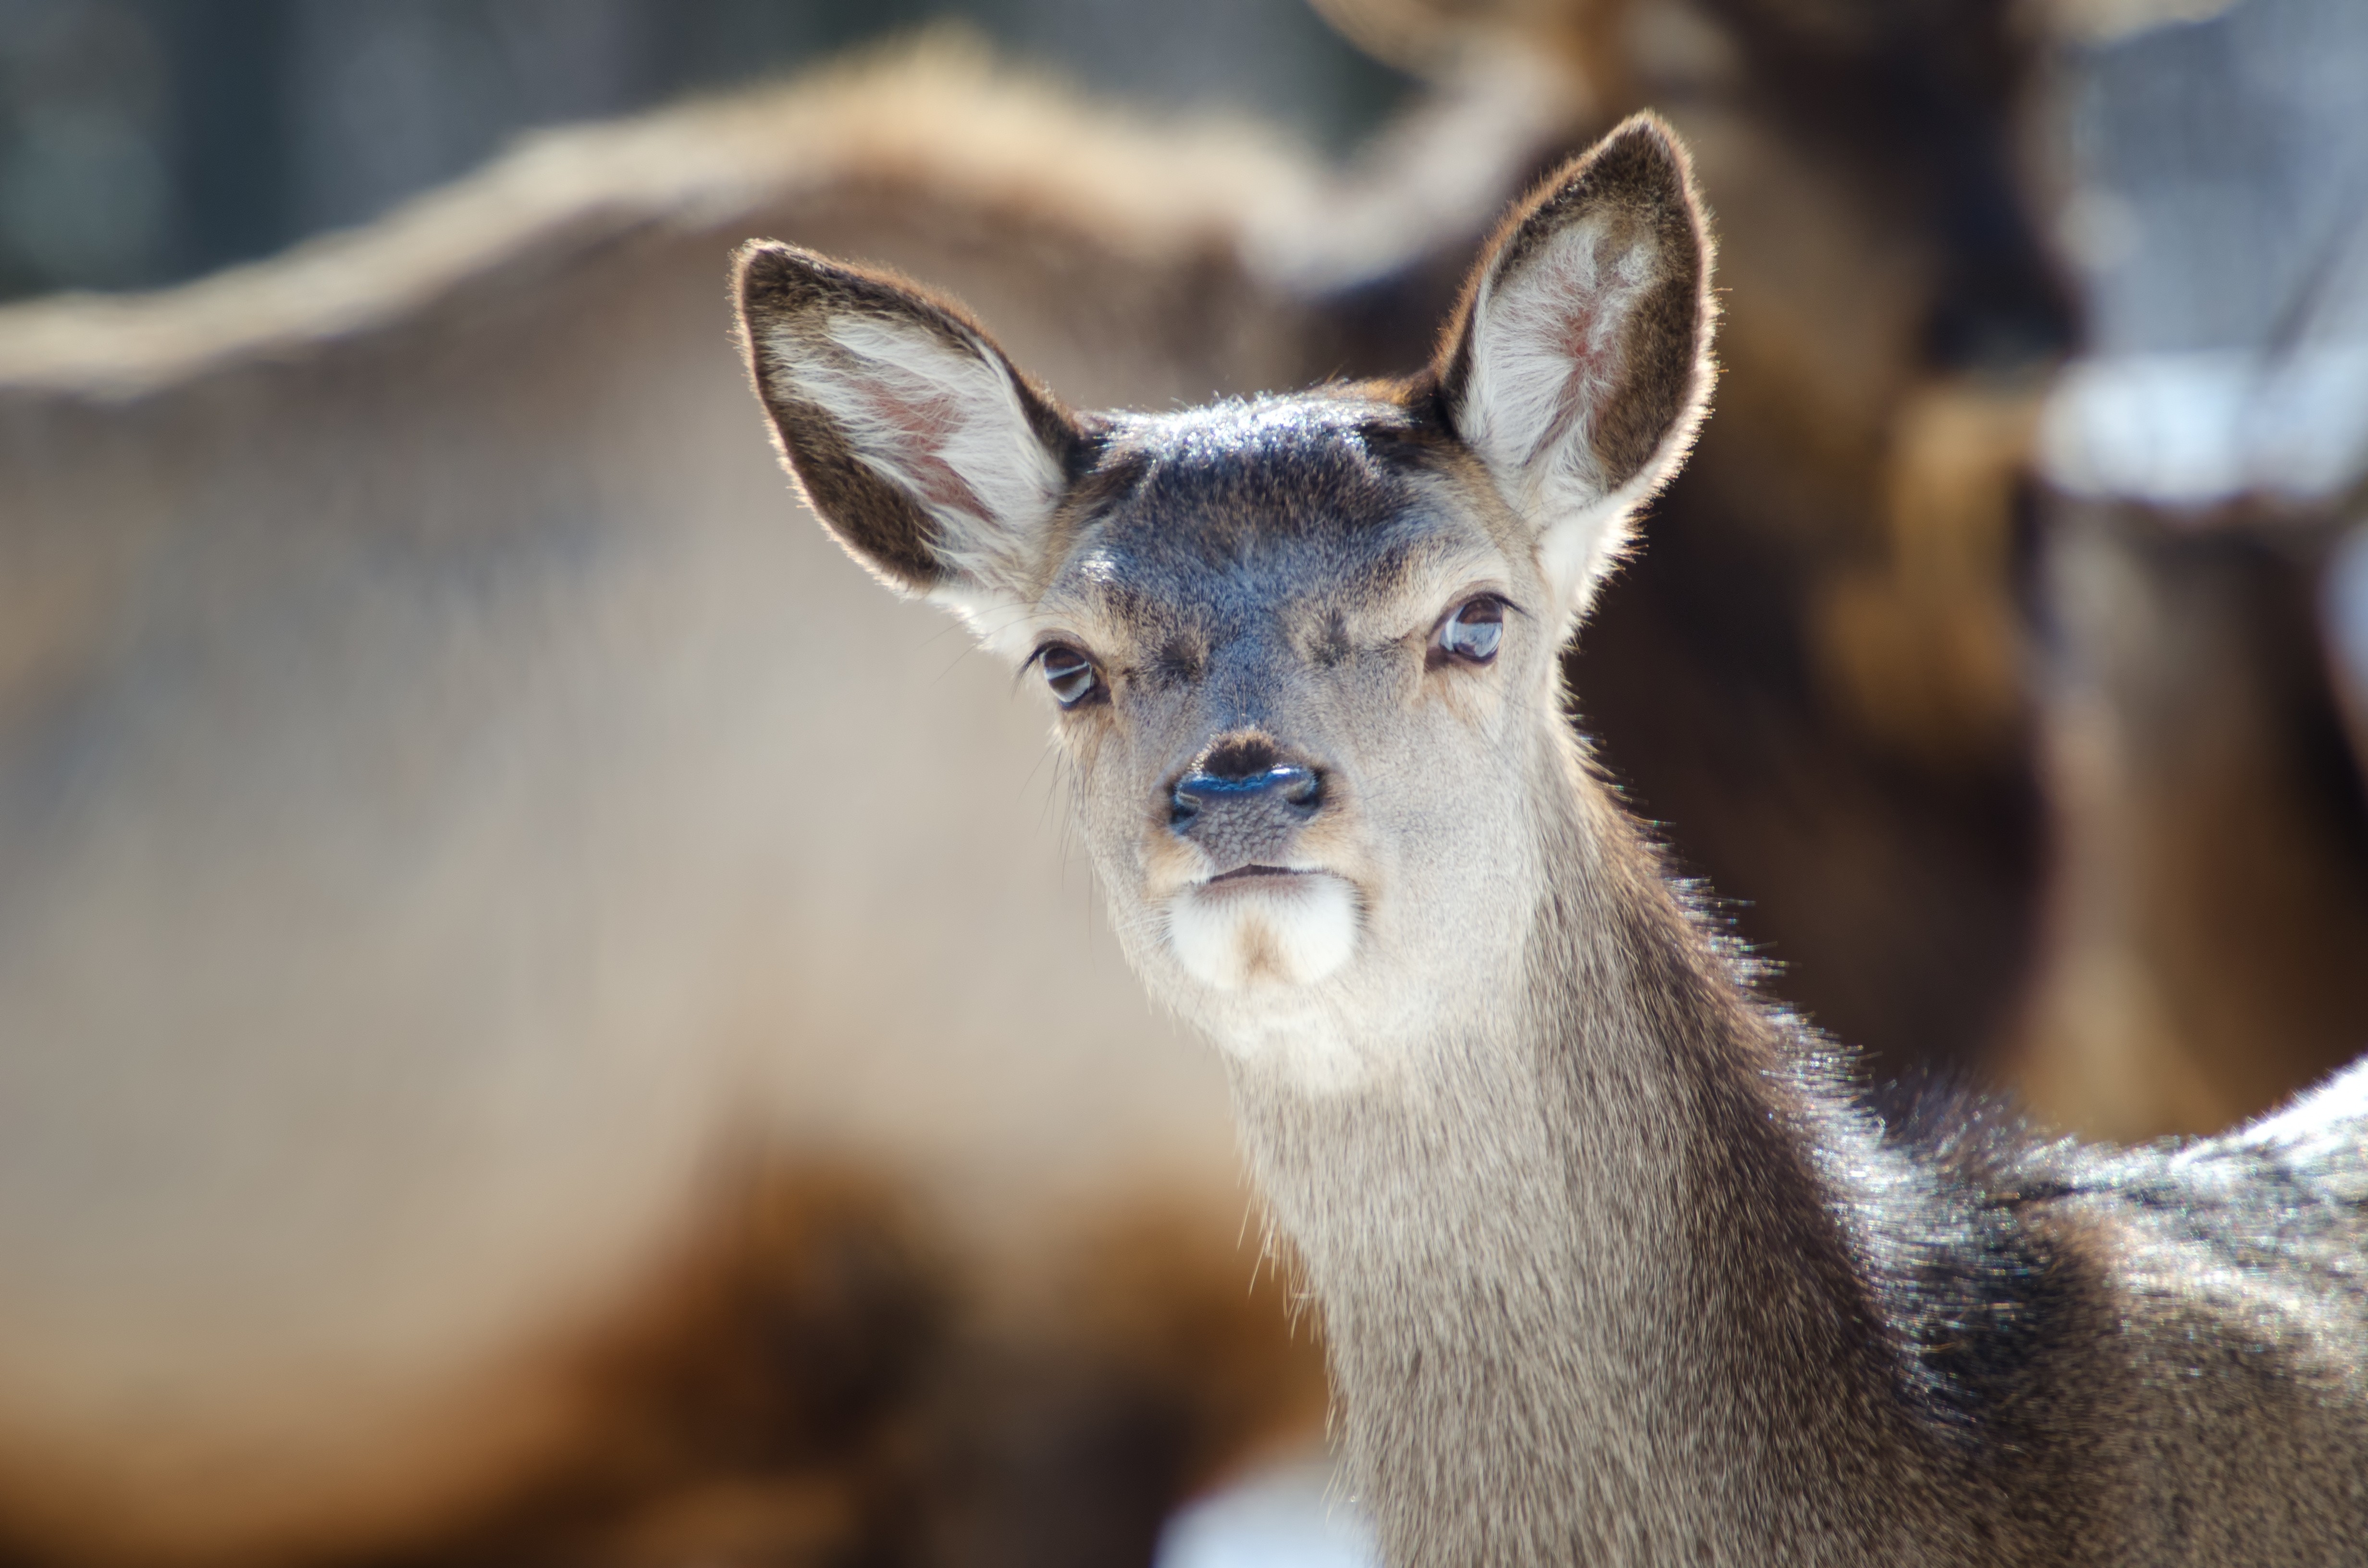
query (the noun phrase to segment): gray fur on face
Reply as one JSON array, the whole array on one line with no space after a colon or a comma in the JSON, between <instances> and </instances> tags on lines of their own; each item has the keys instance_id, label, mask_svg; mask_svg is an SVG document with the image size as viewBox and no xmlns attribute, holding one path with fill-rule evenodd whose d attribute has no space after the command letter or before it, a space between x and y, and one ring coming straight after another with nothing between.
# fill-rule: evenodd
<instances>
[{"instance_id":1,"label":"gray fur on face","mask_svg":"<svg viewBox=\"0 0 2368 1568\"><path fill-rule=\"evenodd\" d=\"M1934 1137L1894 1137L1860 1106L1814 1035L1760 1002L1714 932L1686 906L1561 718L1557 653L1641 504L1680 461L1708 391L1709 242L1680 151L1656 122L1637 120L1552 181L1501 230L1431 370L1415 378L1155 417L1062 415L986 347L944 383L1008 386L1010 472L962 420L906 419L893 454L861 449L874 404L779 396L820 309L894 314L896 292L785 248L752 253L749 338L791 463L849 550L908 589L944 590L997 647L1092 665L1058 726L1085 828L1131 957L1149 985L1226 1052L1251 1165L1324 1309L1349 1471L1394 1563L2265 1564L2356 1562L2368 1538L2368 1068L2273 1120L2220 1141L2126 1153L2034 1142L1962 1107ZM968 318L912 296L912 344L880 350L895 408L928 408L931 347L968 342ZM939 493L1018 495L1051 463L1069 481L1040 512L881 496L897 473L954 473ZM1475 604L1502 611L1502 641L1485 657L1459 655L1443 628ZM1199 816L1194 781L1243 806L1224 835ZM837 512L820 460L860 479Z\"/></svg>"}]
</instances>

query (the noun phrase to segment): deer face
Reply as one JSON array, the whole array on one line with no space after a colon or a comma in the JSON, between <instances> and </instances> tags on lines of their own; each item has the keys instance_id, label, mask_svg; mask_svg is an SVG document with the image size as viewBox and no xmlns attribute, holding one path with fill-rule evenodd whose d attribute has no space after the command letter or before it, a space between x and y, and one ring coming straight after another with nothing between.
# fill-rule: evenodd
<instances>
[{"instance_id":1,"label":"deer face","mask_svg":"<svg viewBox=\"0 0 2368 1568\"><path fill-rule=\"evenodd\" d=\"M1561 617L1520 527L1465 451L1385 395L1338 392L1239 404L1105 426L1091 484L1108 498L1087 508L1026 618L1028 647L1055 700L1087 835L1136 965L1163 994L1198 1017L1263 1012L1308 987L1369 994L1378 974L1410 982L1447 956L1435 937L1441 918L1501 936L1519 880L1506 876L1537 714L1546 709Z\"/></svg>"},{"instance_id":2,"label":"deer face","mask_svg":"<svg viewBox=\"0 0 2368 1568\"><path fill-rule=\"evenodd\" d=\"M1087 836L1131 959L1156 992L1246 1059L1298 1051L1301 1074L1332 1082L1365 1075L1396 1021L1504 994L1540 894L1538 810L1565 756L1556 697L1559 645L1623 540L1625 517L1676 465L1698 417L1707 381L1707 246L1680 153L1654 121L1633 120L1515 212L1482 262L1434 368L1405 382L1340 388L1163 415L1072 415L1020 375L965 314L898 281L779 245L751 246L742 263L744 312L755 378L791 469L825 525L891 586L940 599L1034 676L1053 709Z\"/></svg>"}]
</instances>

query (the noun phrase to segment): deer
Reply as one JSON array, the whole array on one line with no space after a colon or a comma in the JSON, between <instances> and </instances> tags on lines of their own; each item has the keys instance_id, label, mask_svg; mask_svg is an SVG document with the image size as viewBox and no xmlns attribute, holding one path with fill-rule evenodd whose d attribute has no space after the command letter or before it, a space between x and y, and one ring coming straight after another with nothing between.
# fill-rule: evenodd
<instances>
[{"instance_id":1,"label":"deer","mask_svg":"<svg viewBox=\"0 0 2368 1568\"><path fill-rule=\"evenodd\" d=\"M1565 714L1558 657L1631 543L1634 518L1687 456L1713 383L1713 237L1685 150L1664 121L1640 113L1552 175L1503 219L1420 372L1162 413L1075 413L1016 367L965 309L904 278L773 241L746 246L735 275L749 375L795 489L846 551L894 591L948 608L1045 693L1076 816L1131 967L1223 1060L1246 1164L1322 1318L1343 1477L1396 1568L1554 1563L2296 1564L2358 1561L2368 1513L2368 1069L2356 1065L2282 1110L2219 1138L2123 1149L2041 1140L1976 1100L1879 1119L1838 1047L1759 995L1754 966L1664 861Z\"/></svg>"}]
</instances>

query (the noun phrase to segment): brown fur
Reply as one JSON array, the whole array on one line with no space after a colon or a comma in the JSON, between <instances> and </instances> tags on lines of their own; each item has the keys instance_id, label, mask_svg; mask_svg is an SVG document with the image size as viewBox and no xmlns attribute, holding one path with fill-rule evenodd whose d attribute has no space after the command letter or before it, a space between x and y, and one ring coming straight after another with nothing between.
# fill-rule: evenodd
<instances>
[{"instance_id":1,"label":"brown fur","mask_svg":"<svg viewBox=\"0 0 2368 1568\"><path fill-rule=\"evenodd\" d=\"M1088 1214L1025 1281L981 1278L958 1239L908 1190L875 1173L824 1166L762 1170L733 1180L710 1233L699 1239L634 1329L586 1363L598 1409L575 1452L529 1489L384 1559L390 1568L658 1568L692 1560L901 1568L939 1564L1089 1567L1144 1560L1174 1506L1263 1444L1302 1440L1321 1414L1323 1385L1313 1345L1274 1333L1288 1315L1280 1283L1204 1213L1147 1195Z\"/></svg>"},{"instance_id":2,"label":"brown fur","mask_svg":"<svg viewBox=\"0 0 2368 1568\"><path fill-rule=\"evenodd\" d=\"M2209 1131L2276 1105L2299 1074L2323 1074L2351 1059L2368 1036L2368 813L2362 772L2344 741L2317 631L2316 572L2331 530L2305 519L2242 506L2210 518L2168 519L2139 507L2063 502L2052 519L2042 564L2052 619L2041 710L2058 865L2016 1074L2041 1116L2121 1140Z\"/></svg>"}]
</instances>

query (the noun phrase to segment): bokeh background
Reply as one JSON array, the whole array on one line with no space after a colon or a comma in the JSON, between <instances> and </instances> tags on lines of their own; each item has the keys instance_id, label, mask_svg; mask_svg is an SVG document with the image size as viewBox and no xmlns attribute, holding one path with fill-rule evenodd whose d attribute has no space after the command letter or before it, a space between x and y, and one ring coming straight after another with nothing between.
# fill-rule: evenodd
<instances>
[{"instance_id":1,"label":"bokeh background","mask_svg":"<svg viewBox=\"0 0 2368 1568\"><path fill-rule=\"evenodd\" d=\"M738 370L723 284L732 247L759 234L889 263L968 300L1021 362L1077 404L1157 407L1417 364L1495 212L1632 108L1662 109L1693 147L1722 237L1723 378L1710 430L1568 662L1576 711L1634 802L1770 964L1768 989L1862 1052L1871 1096L1904 1124L1967 1088L2011 1096L2037 1125L2123 1141L2217 1130L2269 1107L2368 1045L2368 11L2331 0L0 0L0 1560L28 1564L1346 1564L1362 1560L1352 1509L1325 1507L1319 1333L1239 1183L1216 1065L1140 1001L1064 825L1039 710L927 610L879 595L798 512Z\"/></svg>"},{"instance_id":2,"label":"bokeh background","mask_svg":"<svg viewBox=\"0 0 2368 1568\"><path fill-rule=\"evenodd\" d=\"M1349 45L1305 7L1235 0L1167 6L1071 3L783 5L757 0L463 0L429 4L341 4L335 0L11 1L0 15L0 287L12 296L61 288L152 288L275 253L308 234L370 221L407 197L471 171L529 129L606 117L793 73L845 50L942 20L966 24L1016 56L1049 62L1075 79L1153 105L1213 104L1262 114L1335 151L1370 132L1409 90L1408 80Z\"/></svg>"}]
</instances>

